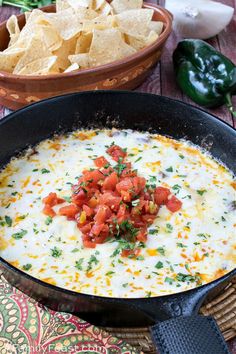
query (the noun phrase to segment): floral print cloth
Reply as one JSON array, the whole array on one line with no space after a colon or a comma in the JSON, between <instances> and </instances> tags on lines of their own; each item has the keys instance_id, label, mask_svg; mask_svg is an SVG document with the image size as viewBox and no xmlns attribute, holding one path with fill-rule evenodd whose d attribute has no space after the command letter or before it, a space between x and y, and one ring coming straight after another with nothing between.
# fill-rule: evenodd
<instances>
[{"instance_id":1,"label":"floral print cloth","mask_svg":"<svg viewBox=\"0 0 236 354\"><path fill-rule=\"evenodd\" d=\"M87 354L141 354L138 350L133 348L122 340L118 339L98 328L73 315L66 313L59 313L51 310L38 303L12 286L0 275L0 354L45 354L67 353L74 354L80 353Z\"/></svg>"}]
</instances>

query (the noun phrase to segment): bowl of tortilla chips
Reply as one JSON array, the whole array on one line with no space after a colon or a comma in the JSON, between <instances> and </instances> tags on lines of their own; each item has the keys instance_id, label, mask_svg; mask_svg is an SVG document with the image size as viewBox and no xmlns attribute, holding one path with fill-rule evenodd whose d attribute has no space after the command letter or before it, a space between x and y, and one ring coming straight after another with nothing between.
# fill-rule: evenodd
<instances>
[{"instance_id":1,"label":"bowl of tortilla chips","mask_svg":"<svg viewBox=\"0 0 236 354\"><path fill-rule=\"evenodd\" d=\"M103 89L132 89L140 85L160 58L165 43L171 31L172 17L167 10L157 5L145 3L141 0L113 0L109 3L105 0L57 0L56 5L52 5L23 14L11 16L8 20L0 25L0 104L12 109L17 109L42 99L68 93L81 91Z\"/></svg>"}]
</instances>

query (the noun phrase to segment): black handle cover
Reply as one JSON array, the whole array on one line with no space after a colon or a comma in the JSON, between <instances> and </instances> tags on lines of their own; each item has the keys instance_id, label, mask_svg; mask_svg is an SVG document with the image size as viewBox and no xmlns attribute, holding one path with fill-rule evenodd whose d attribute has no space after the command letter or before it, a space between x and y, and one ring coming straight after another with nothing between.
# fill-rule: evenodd
<instances>
[{"instance_id":1,"label":"black handle cover","mask_svg":"<svg viewBox=\"0 0 236 354\"><path fill-rule=\"evenodd\" d=\"M153 339L160 354L230 354L225 341L215 321L212 317L208 317L197 315L175 318L156 324L151 328Z\"/></svg>"}]
</instances>

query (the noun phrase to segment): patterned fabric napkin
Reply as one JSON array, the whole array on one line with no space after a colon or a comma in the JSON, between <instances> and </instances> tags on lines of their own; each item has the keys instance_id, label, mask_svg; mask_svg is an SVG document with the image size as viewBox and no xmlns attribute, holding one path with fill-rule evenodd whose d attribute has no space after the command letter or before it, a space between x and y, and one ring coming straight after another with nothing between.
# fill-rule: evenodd
<instances>
[{"instance_id":1,"label":"patterned fabric napkin","mask_svg":"<svg viewBox=\"0 0 236 354\"><path fill-rule=\"evenodd\" d=\"M79 318L67 313L59 313L51 310L38 303L9 284L0 273L0 354L45 354L67 353L74 354L80 353L87 354L142 354L138 351L122 340L116 338L111 335Z\"/></svg>"}]
</instances>

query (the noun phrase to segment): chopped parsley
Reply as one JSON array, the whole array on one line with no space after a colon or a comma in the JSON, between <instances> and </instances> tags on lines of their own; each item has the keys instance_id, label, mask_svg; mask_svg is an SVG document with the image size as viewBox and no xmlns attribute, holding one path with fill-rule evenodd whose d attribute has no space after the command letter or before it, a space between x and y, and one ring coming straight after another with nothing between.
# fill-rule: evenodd
<instances>
[{"instance_id":1,"label":"chopped parsley","mask_svg":"<svg viewBox=\"0 0 236 354\"><path fill-rule=\"evenodd\" d=\"M22 268L23 270L27 271L31 269L32 268L32 264L26 263L28 264L23 265Z\"/></svg>"},{"instance_id":2,"label":"chopped parsley","mask_svg":"<svg viewBox=\"0 0 236 354\"><path fill-rule=\"evenodd\" d=\"M76 260L75 266L78 270L82 270L82 264L84 260L84 258L80 258L77 262Z\"/></svg>"},{"instance_id":3,"label":"chopped parsley","mask_svg":"<svg viewBox=\"0 0 236 354\"><path fill-rule=\"evenodd\" d=\"M24 237L27 233L29 231L21 229L21 231L16 233L12 234L12 237L15 239L20 239Z\"/></svg>"},{"instance_id":4,"label":"chopped parsley","mask_svg":"<svg viewBox=\"0 0 236 354\"><path fill-rule=\"evenodd\" d=\"M109 271L104 275L109 276L113 274L115 274L115 272L113 271Z\"/></svg>"},{"instance_id":5,"label":"chopped parsley","mask_svg":"<svg viewBox=\"0 0 236 354\"><path fill-rule=\"evenodd\" d=\"M58 247L53 247L55 248L51 249L51 256L55 258L59 258L62 254L62 250L57 248Z\"/></svg>"},{"instance_id":6,"label":"chopped parsley","mask_svg":"<svg viewBox=\"0 0 236 354\"><path fill-rule=\"evenodd\" d=\"M182 159L184 159L184 155L180 154L179 153L179 157Z\"/></svg>"},{"instance_id":7,"label":"chopped parsley","mask_svg":"<svg viewBox=\"0 0 236 354\"><path fill-rule=\"evenodd\" d=\"M171 166L165 170L168 172L173 172L173 167Z\"/></svg>"},{"instance_id":8,"label":"chopped parsley","mask_svg":"<svg viewBox=\"0 0 236 354\"><path fill-rule=\"evenodd\" d=\"M75 248L70 252L75 253L79 251L79 249L77 248Z\"/></svg>"}]
</instances>

